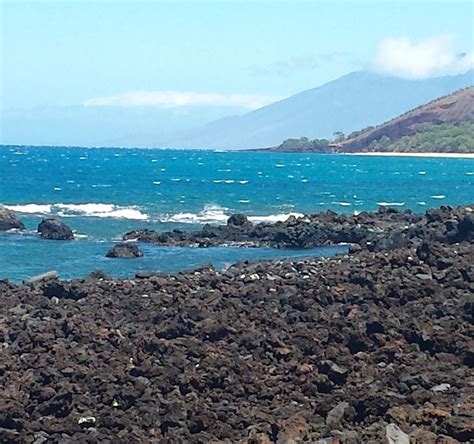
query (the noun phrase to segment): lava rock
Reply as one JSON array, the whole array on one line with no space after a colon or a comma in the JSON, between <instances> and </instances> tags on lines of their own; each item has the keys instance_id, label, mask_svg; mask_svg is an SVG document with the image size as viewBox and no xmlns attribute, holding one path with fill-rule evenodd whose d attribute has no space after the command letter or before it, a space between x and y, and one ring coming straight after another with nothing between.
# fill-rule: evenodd
<instances>
[{"instance_id":1,"label":"lava rock","mask_svg":"<svg viewBox=\"0 0 474 444\"><path fill-rule=\"evenodd\" d=\"M45 239L54 240L74 240L74 235L70 227L63 222L58 219L54 218L44 218L38 226L38 231L41 237Z\"/></svg>"},{"instance_id":2,"label":"lava rock","mask_svg":"<svg viewBox=\"0 0 474 444\"><path fill-rule=\"evenodd\" d=\"M4 207L0 207L0 231L5 231L13 229L24 230L25 228L24 224L19 219L14 212Z\"/></svg>"},{"instance_id":3,"label":"lava rock","mask_svg":"<svg viewBox=\"0 0 474 444\"><path fill-rule=\"evenodd\" d=\"M251 224L251 223L245 215L241 214L233 214L228 218L227 223L228 226L232 225L235 226L242 226Z\"/></svg>"},{"instance_id":4,"label":"lava rock","mask_svg":"<svg viewBox=\"0 0 474 444\"><path fill-rule=\"evenodd\" d=\"M123 242L124 243L119 243L114 246L107 252L106 257L111 258L135 258L142 257L143 253L135 244L131 243Z\"/></svg>"}]
</instances>

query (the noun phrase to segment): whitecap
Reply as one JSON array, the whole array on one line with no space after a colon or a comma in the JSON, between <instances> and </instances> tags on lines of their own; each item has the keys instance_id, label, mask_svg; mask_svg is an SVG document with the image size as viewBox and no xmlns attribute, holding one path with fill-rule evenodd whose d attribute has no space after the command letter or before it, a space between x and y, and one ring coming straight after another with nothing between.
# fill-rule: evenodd
<instances>
[{"instance_id":1,"label":"whitecap","mask_svg":"<svg viewBox=\"0 0 474 444\"><path fill-rule=\"evenodd\" d=\"M340 202L337 202L337 205L342 206L349 206L353 205L349 202L345 202L344 201Z\"/></svg>"},{"instance_id":2,"label":"whitecap","mask_svg":"<svg viewBox=\"0 0 474 444\"><path fill-rule=\"evenodd\" d=\"M54 187L54 189L53 187L54 191L60 191L63 189L59 187Z\"/></svg>"},{"instance_id":3,"label":"whitecap","mask_svg":"<svg viewBox=\"0 0 474 444\"><path fill-rule=\"evenodd\" d=\"M282 168L286 165L282 164L275 164L275 167L278 168Z\"/></svg>"},{"instance_id":4,"label":"whitecap","mask_svg":"<svg viewBox=\"0 0 474 444\"><path fill-rule=\"evenodd\" d=\"M221 207L217 205L206 205L203 210L197 213L187 212L182 212L175 214L168 215L164 215L160 217L160 221L164 223L170 222L175 223L189 223L193 224L204 223L225 223L230 216L230 215L226 213L227 208Z\"/></svg>"},{"instance_id":5,"label":"whitecap","mask_svg":"<svg viewBox=\"0 0 474 444\"><path fill-rule=\"evenodd\" d=\"M242 199L237 202L241 203L245 203L246 204L251 202L251 200L246 199Z\"/></svg>"},{"instance_id":6,"label":"whitecap","mask_svg":"<svg viewBox=\"0 0 474 444\"><path fill-rule=\"evenodd\" d=\"M148 215L141 212L136 206L124 207L112 204L96 203L72 204L65 204L62 203L54 205L54 208L59 210L58 214L64 217L72 217L76 216L104 218L114 218L136 220L145 220L149 219Z\"/></svg>"},{"instance_id":7,"label":"whitecap","mask_svg":"<svg viewBox=\"0 0 474 444\"><path fill-rule=\"evenodd\" d=\"M221 183L224 181L222 180L213 180L213 183Z\"/></svg>"},{"instance_id":8,"label":"whitecap","mask_svg":"<svg viewBox=\"0 0 474 444\"><path fill-rule=\"evenodd\" d=\"M235 182L234 180L228 179L229 180L224 180L224 183L229 184L231 184Z\"/></svg>"},{"instance_id":9,"label":"whitecap","mask_svg":"<svg viewBox=\"0 0 474 444\"><path fill-rule=\"evenodd\" d=\"M299 182L306 183L308 182L308 179L301 179L301 181Z\"/></svg>"},{"instance_id":10,"label":"whitecap","mask_svg":"<svg viewBox=\"0 0 474 444\"><path fill-rule=\"evenodd\" d=\"M469 176L470 176L474 175L474 172L466 172L465 174Z\"/></svg>"},{"instance_id":11,"label":"whitecap","mask_svg":"<svg viewBox=\"0 0 474 444\"><path fill-rule=\"evenodd\" d=\"M447 196L441 194L439 195L432 195L431 198L436 199L443 199Z\"/></svg>"},{"instance_id":12,"label":"whitecap","mask_svg":"<svg viewBox=\"0 0 474 444\"><path fill-rule=\"evenodd\" d=\"M254 223L262 223L264 222L268 223L283 222L287 220L290 216L295 216L293 217L299 218L305 216L301 213L290 213L286 214L278 214L263 216L252 216L248 217L249 220Z\"/></svg>"},{"instance_id":13,"label":"whitecap","mask_svg":"<svg viewBox=\"0 0 474 444\"><path fill-rule=\"evenodd\" d=\"M161 183L161 181L153 181L152 183L156 185L160 185Z\"/></svg>"},{"instance_id":14,"label":"whitecap","mask_svg":"<svg viewBox=\"0 0 474 444\"><path fill-rule=\"evenodd\" d=\"M418 201L420 202L415 202L419 205L424 206L426 205L426 202L422 201Z\"/></svg>"},{"instance_id":15,"label":"whitecap","mask_svg":"<svg viewBox=\"0 0 474 444\"><path fill-rule=\"evenodd\" d=\"M426 175L427 174L426 171L419 171L418 174L421 175Z\"/></svg>"},{"instance_id":16,"label":"whitecap","mask_svg":"<svg viewBox=\"0 0 474 444\"><path fill-rule=\"evenodd\" d=\"M47 214L51 212L51 205L47 204L36 204L32 203L30 204L7 205L4 205L4 207L12 211L20 213L31 214Z\"/></svg>"},{"instance_id":17,"label":"whitecap","mask_svg":"<svg viewBox=\"0 0 474 444\"><path fill-rule=\"evenodd\" d=\"M242 184L247 184L250 182L247 180L240 180L239 183Z\"/></svg>"},{"instance_id":18,"label":"whitecap","mask_svg":"<svg viewBox=\"0 0 474 444\"><path fill-rule=\"evenodd\" d=\"M406 204L403 202L377 202L377 205L384 206L403 206Z\"/></svg>"},{"instance_id":19,"label":"whitecap","mask_svg":"<svg viewBox=\"0 0 474 444\"><path fill-rule=\"evenodd\" d=\"M179 182L182 180L179 178L172 178L171 181L175 182Z\"/></svg>"}]
</instances>

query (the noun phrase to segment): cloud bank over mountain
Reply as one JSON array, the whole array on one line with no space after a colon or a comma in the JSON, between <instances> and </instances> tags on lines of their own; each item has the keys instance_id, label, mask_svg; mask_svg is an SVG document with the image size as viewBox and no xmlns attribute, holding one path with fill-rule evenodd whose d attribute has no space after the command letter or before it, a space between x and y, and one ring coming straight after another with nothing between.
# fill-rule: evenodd
<instances>
[{"instance_id":1,"label":"cloud bank over mountain","mask_svg":"<svg viewBox=\"0 0 474 444\"><path fill-rule=\"evenodd\" d=\"M373 64L374 69L379 73L386 74L408 79L425 79L438 76L462 74L474 68L474 52L460 53L456 52L453 37L448 35L439 35L416 43L405 37L390 37L382 39L378 46Z\"/></svg>"}]
</instances>

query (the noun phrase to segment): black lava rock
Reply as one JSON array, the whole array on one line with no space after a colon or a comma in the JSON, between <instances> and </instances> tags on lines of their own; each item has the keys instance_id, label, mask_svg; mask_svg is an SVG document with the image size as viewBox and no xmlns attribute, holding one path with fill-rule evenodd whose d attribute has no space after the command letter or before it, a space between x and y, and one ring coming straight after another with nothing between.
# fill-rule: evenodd
<instances>
[{"instance_id":1,"label":"black lava rock","mask_svg":"<svg viewBox=\"0 0 474 444\"><path fill-rule=\"evenodd\" d=\"M41 237L45 239L54 240L70 240L74 239L73 233L70 227L61 221L55 218L44 218L38 226L38 231Z\"/></svg>"},{"instance_id":2,"label":"black lava rock","mask_svg":"<svg viewBox=\"0 0 474 444\"><path fill-rule=\"evenodd\" d=\"M129 243L118 243L107 252L106 257L113 258L135 258L142 257L143 253L135 244Z\"/></svg>"}]
</instances>

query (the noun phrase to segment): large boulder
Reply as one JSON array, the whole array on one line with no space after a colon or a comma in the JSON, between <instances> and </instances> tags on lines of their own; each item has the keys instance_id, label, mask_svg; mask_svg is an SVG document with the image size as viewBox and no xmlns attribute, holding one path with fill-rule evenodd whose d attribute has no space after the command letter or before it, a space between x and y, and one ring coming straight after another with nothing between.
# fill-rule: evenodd
<instances>
[{"instance_id":1,"label":"large boulder","mask_svg":"<svg viewBox=\"0 0 474 444\"><path fill-rule=\"evenodd\" d=\"M24 230L25 228L24 224L20 221L14 212L6 208L0 206L0 231L4 231L12 229L17 229Z\"/></svg>"},{"instance_id":2,"label":"large boulder","mask_svg":"<svg viewBox=\"0 0 474 444\"><path fill-rule=\"evenodd\" d=\"M227 225L230 226L247 226L252 225L251 223L245 215L241 214L233 214L228 218Z\"/></svg>"},{"instance_id":3,"label":"large boulder","mask_svg":"<svg viewBox=\"0 0 474 444\"><path fill-rule=\"evenodd\" d=\"M44 218L38 226L38 231L41 237L45 239L54 240L70 240L75 239L71 228L61 221L55 218Z\"/></svg>"},{"instance_id":4,"label":"large boulder","mask_svg":"<svg viewBox=\"0 0 474 444\"><path fill-rule=\"evenodd\" d=\"M135 258L142 257L143 253L135 244L129 243L118 243L107 252L106 257L111 258Z\"/></svg>"}]
</instances>

